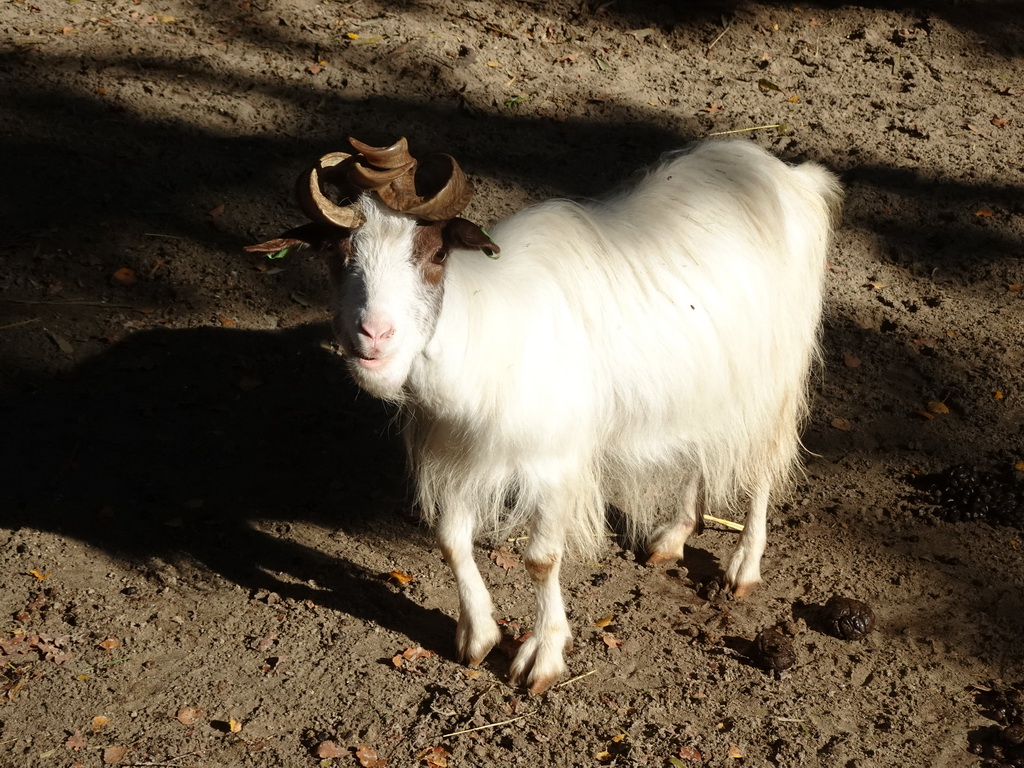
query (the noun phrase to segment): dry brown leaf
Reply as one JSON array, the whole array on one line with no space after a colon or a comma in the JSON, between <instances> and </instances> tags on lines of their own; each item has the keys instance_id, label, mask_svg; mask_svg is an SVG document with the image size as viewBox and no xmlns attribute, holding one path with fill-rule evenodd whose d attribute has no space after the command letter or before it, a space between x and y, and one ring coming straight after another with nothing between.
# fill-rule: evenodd
<instances>
[{"instance_id":1,"label":"dry brown leaf","mask_svg":"<svg viewBox=\"0 0 1024 768\"><path fill-rule=\"evenodd\" d=\"M76 751L83 749L87 747L87 741L84 735L79 730L75 730L73 734L65 741L65 746L70 749Z\"/></svg>"},{"instance_id":2,"label":"dry brown leaf","mask_svg":"<svg viewBox=\"0 0 1024 768\"><path fill-rule=\"evenodd\" d=\"M435 746L423 749L417 754L416 759L430 768L445 768L449 765L448 760L450 753L444 746Z\"/></svg>"},{"instance_id":3,"label":"dry brown leaf","mask_svg":"<svg viewBox=\"0 0 1024 768\"><path fill-rule=\"evenodd\" d=\"M111 746L104 749L103 756L103 763L106 765L122 765L129 748L122 746Z\"/></svg>"},{"instance_id":4,"label":"dry brown leaf","mask_svg":"<svg viewBox=\"0 0 1024 768\"><path fill-rule=\"evenodd\" d=\"M74 354L74 347L66 337L53 331L46 329L47 333L62 352L68 355Z\"/></svg>"},{"instance_id":5,"label":"dry brown leaf","mask_svg":"<svg viewBox=\"0 0 1024 768\"><path fill-rule=\"evenodd\" d=\"M1004 393L1000 390L995 390L993 394L993 399L998 400L1003 400L1004 398Z\"/></svg>"},{"instance_id":6,"label":"dry brown leaf","mask_svg":"<svg viewBox=\"0 0 1024 768\"><path fill-rule=\"evenodd\" d=\"M623 641L607 633L602 633L600 636L602 640L608 648L613 649L619 648L623 645Z\"/></svg>"},{"instance_id":7,"label":"dry brown leaf","mask_svg":"<svg viewBox=\"0 0 1024 768\"><path fill-rule=\"evenodd\" d=\"M872 281L867 281L862 287L868 287L872 289L877 291L882 289L888 285L880 282Z\"/></svg>"},{"instance_id":8,"label":"dry brown leaf","mask_svg":"<svg viewBox=\"0 0 1024 768\"><path fill-rule=\"evenodd\" d=\"M423 658L429 658L435 656L435 652L425 649L420 646L416 646L406 649L401 655L407 660L415 660Z\"/></svg>"},{"instance_id":9,"label":"dry brown leaf","mask_svg":"<svg viewBox=\"0 0 1024 768\"><path fill-rule=\"evenodd\" d=\"M123 285L129 286L135 284L137 281L137 276L132 268L124 267L115 271L112 275L112 280Z\"/></svg>"},{"instance_id":10,"label":"dry brown leaf","mask_svg":"<svg viewBox=\"0 0 1024 768\"><path fill-rule=\"evenodd\" d=\"M705 112L709 114L717 114L723 110L723 105L719 103L715 102L709 102L705 108Z\"/></svg>"},{"instance_id":11,"label":"dry brown leaf","mask_svg":"<svg viewBox=\"0 0 1024 768\"><path fill-rule=\"evenodd\" d=\"M928 412L939 415L946 414L950 412L949 408L941 401L929 401L927 404L927 408Z\"/></svg>"},{"instance_id":12,"label":"dry brown leaf","mask_svg":"<svg viewBox=\"0 0 1024 768\"><path fill-rule=\"evenodd\" d=\"M980 218L992 218L993 214L990 210L986 209L982 209L975 212L975 217Z\"/></svg>"},{"instance_id":13,"label":"dry brown leaf","mask_svg":"<svg viewBox=\"0 0 1024 768\"><path fill-rule=\"evenodd\" d=\"M1024 283L1017 283L1008 285L1008 290L1012 292L1018 292L1024 290Z\"/></svg>"},{"instance_id":14,"label":"dry brown leaf","mask_svg":"<svg viewBox=\"0 0 1024 768\"><path fill-rule=\"evenodd\" d=\"M231 733L238 733L242 731L243 727L242 723L238 721L233 718L229 718L228 723L228 728Z\"/></svg>"},{"instance_id":15,"label":"dry brown leaf","mask_svg":"<svg viewBox=\"0 0 1024 768\"><path fill-rule=\"evenodd\" d=\"M178 711L175 717L182 725L190 726L196 723L203 715L202 710L197 707L191 706L183 706Z\"/></svg>"},{"instance_id":16,"label":"dry brown leaf","mask_svg":"<svg viewBox=\"0 0 1024 768\"><path fill-rule=\"evenodd\" d=\"M690 746L682 746L679 751L679 757L685 760L697 762L704 762L704 757L700 751L694 747Z\"/></svg>"},{"instance_id":17,"label":"dry brown leaf","mask_svg":"<svg viewBox=\"0 0 1024 768\"><path fill-rule=\"evenodd\" d=\"M428 658L436 655L435 652L425 649L420 646L415 646L407 649L401 653L394 656L391 660L393 665L397 668L401 668L406 661L414 661L423 658Z\"/></svg>"},{"instance_id":18,"label":"dry brown leaf","mask_svg":"<svg viewBox=\"0 0 1024 768\"><path fill-rule=\"evenodd\" d=\"M1014 464L1014 469L1018 471L1024 471L1024 461L1019 461Z\"/></svg>"},{"instance_id":19,"label":"dry brown leaf","mask_svg":"<svg viewBox=\"0 0 1024 768\"><path fill-rule=\"evenodd\" d=\"M853 424L848 420L841 417L836 417L831 420L830 424L834 428L845 431L851 431Z\"/></svg>"},{"instance_id":20,"label":"dry brown leaf","mask_svg":"<svg viewBox=\"0 0 1024 768\"><path fill-rule=\"evenodd\" d=\"M97 643L97 645L107 651L111 651L121 646L120 641L113 637L109 637L104 640Z\"/></svg>"},{"instance_id":21,"label":"dry brown leaf","mask_svg":"<svg viewBox=\"0 0 1024 768\"><path fill-rule=\"evenodd\" d=\"M93 733L97 733L107 725L109 724L109 718L101 715L93 718L91 722L91 729Z\"/></svg>"},{"instance_id":22,"label":"dry brown leaf","mask_svg":"<svg viewBox=\"0 0 1024 768\"><path fill-rule=\"evenodd\" d=\"M413 582L415 578L404 572L397 570L392 570L388 576L388 581L400 587L404 587Z\"/></svg>"},{"instance_id":23,"label":"dry brown leaf","mask_svg":"<svg viewBox=\"0 0 1024 768\"><path fill-rule=\"evenodd\" d=\"M223 215L225 211L225 204L223 203L216 206L207 213L212 217L218 217Z\"/></svg>"},{"instance_id":24,"label":"dry brown leaf","mask_svg":"<svg viewBox=\"0 0 1024 768\"><path fill-rule=\"evenodd\" d=\"M1012 124L1012 119L1003 118L998 116L992 116L991 123L995 126L999 128L1005 128Z\"/></svg>"},{"instance_id":25,"label":"dry brown leaf","mask_svg":"<svg viewBox=\"0 0 1024 768\"><path fill-rule=\"evenodd\" d=\"M506 546L502 546L488 554L490 558L497 565L507 571L515 567L519 564L519 560L517 556L510 552Z\"/></svg>"},{"instance_id":26,"label":"dry brown leaf","mask_svg":"<svg viewBox=\"0 0 1024 768\"><path fill-rule=\"evenodd\" d=\"M606 627L611 624L614 619L614 614L609 614L595 621L595 626L602 628Z\"/></svg>"},{"instance_id":27,"label":"dry brown leaf","mask_svg":"<svg viewBox=\"0 0 1024 768\"><path fill-rule=\"evenodd\" d=\"M855 356L846 352L843 357L844 363L847 367L854 368L861 366L861 360Z\"/></svg>"},{"instance_id":28,"label":"dry brown leaf","mask_svg":"<svg viewBox=\"0 0 1024 768\"><path fill-rule=\"evenodd\" d=\"M345 757L349 754L349 750L338 747L332 740L327 740L320 743L317 747L315 751L316 756L322 759L328 759Z\"/></svg>"},{"instance_id":29,"label":"dry brown leaf","mask_svg":"<svg viewBox=\"0 0 1024 768\"><path fill-rule=\"evenodd\" d=\"M735 744L730 744L728 750L728 757L735 759L741 759L744 757L742 752Z\"/></svg>"},{"instance_id":30,"label":"dry brown leaf","mask_svg":"<svg viewBox=\"0 0 1024 768\"><path fill-rule=\"evenodd\" d=\"M360 764L364 768L383 768L386 764L386 760L378 758L376 751L372 748L365 745L360 745L357 749L355 755Z\"/></svg>"}]
</instances>

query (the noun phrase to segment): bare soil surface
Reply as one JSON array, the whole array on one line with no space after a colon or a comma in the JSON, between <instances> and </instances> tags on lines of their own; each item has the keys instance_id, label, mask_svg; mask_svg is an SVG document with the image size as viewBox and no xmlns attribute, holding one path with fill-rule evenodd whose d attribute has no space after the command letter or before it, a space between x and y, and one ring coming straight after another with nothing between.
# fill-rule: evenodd
<instances>
[{"instance_id":1,"label":"bare soil surface","mask_svg":"<svg viewBox=\"0 0 1024 768\"><path fill-rule=\"evenodd\" d=\"M938 519L908 479L962 463L1012 474L1024 455L1024 8L1018 2L704 3L404 0L4 0L0 6L0 662L0 764L7 766L180 766L962 766L982 763L970 744L999 738L1002 726L984 696L1024 679L1024 536L1019 525ZM841 174L849 196L830 262L824 369L815 383L806 478L773 514L762 587L744 601L721 600L710 586L737 535L713 524L673 567L651 567L612 536L601 560L571 562L563 581L576 641L565 684L536 697L505 684L509 655L531 622L532 600L517 541L481 543L478 556L510 640L475 671L453 659L456 599L450 574L409 504L401 448L386 408L353 388L328 339L324 266L308 256L268 262L241 249L302 221L290 193L297 172L351 135L373 142L409 136L414 149L452 152L478 185L468 215L484 225L543 197L599 195L673 147L731 131L793 161L815 159ZM877 627L860 641L834 637L819 611L834 594L868 603ZM780 622L792 636L795 665L774 676L749 657L755 634Z\"/></svg>"}]
</instances>

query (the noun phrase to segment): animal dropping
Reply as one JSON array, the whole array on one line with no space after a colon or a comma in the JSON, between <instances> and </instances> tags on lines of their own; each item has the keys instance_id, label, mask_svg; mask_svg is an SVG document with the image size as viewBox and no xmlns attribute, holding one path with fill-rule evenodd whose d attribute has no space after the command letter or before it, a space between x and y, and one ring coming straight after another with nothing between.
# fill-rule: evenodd
<instances>
[{"instance_id":1,"label":"animal dropping","mask_svg":"<svg viewBox=\"0 0 1024 768\"><path fill-rule=\"evenodd\" d=\"M736 598L749 594L760 580L769 501L791 479L798 458L808 379L818 349L827 249L842 192L834 176L812 162L790 167L748 141L710 141L668 155L630 190L587 204L555 199L521 211L486 230L461 216L474 187L451 155L412 156L405 138L380 148L350 138L350 148L325 155L300 175L296 194L309 222L248 250L259 254L311 247L328 261L333 289L333 329L353 380L367 392L396 405L422 511L437 531L440 548L456 580L461 607L456 632L457 653L469 665L479 664L502 639L492 601L473 555L475 539L530 528L522 559L538 600L534 630L523 638L511 666L511 680L541 693L565 673L564 651L573 641L559 582L562 560L569 549L591 558L603 540L606 507L615 505L652 564L680 561L689 535L702 530L704 509L746 509L746 522L724 574L723 587Z\"/></svg>"},{"instance_id":2,"label":"animal dropping","mask_svg":"<svg viewBox=\"0 0 1024 768\"><path fill-rule=\"evenodd\" d=\"M875 619L872 609L864 602L850 598L835 595L826 602L824 609L825 622L830 631L836 636L845 640L861 640L874 629Z\"/></svg>"}]
</instances>

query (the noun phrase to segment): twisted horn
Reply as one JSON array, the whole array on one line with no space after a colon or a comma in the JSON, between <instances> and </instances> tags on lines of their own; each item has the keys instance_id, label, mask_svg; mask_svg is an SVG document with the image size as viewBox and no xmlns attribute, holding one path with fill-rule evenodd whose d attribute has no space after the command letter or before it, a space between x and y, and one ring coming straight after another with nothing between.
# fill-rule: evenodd
<instances>
[{"instance_id":1,"label":"twisted horn","mask_svg":"<svg viewBox=\"0 0 1024 768\"><path fill-rule=\"evenodd\" d=\"M353 199L352 191L372 191L388 208L428 221L440 221L453 218L466 207L473 194L473 188L454 158L448 155L429 156L421 166L409 153L407 141L404 137L387 147L373 147L353 138L348 141L358 153L334 152L322 156L313 167L301 174L297 183L297 197L301 208L311 220L324 224L352 229L362 225L366 220L356 202L340 206L324 193L324 183L333 183L350 189L349 199Z\"/></svg>"},{"instance_id":2,"label":"twisted horn","mask_svg":"<svg viewBox=\"0 0 1024 768\"><path fill-rule=\"evenodd\" d=\"M355 185L363 189L377 191L397 181L402 177L413 172L416 164L415 160L394 168L381 170L364 164L357 159L352 162L350 178Z\"/></svg>"},{"instance_id":3,"label":"twisted horn","mask_svg":"<svg viewBox=\"0 0 1024 768\"><path fill-rule=\"evenodd\" d=\"M409 152L407 140L403 137L388 147L373 147L350 137L349 142L356 151L361 154L374 166L381 169L390 170L400 168L415 162Z\"/></svg>"},{"instance_id":4,"label":"twisted horn","mask_svg":"<svg viewBox=\"0 0 1024 768\"><path fill-rule=\"evenodd\" d=\"M353 138L348 141L363 156L354 158L351 173L351 181L361 188L374 191L385 205L396 211L410 214L429 221L451 219L466 207L473 194L473 188L456 161L449 155L430 156L421 166L409 153L407 141L404 137L388 147L373 147Z\"/></svg>"},{"instance_id":5,"label":"twisted horn","mask_svg":"<svg viewBox=\"0 0 1024 768\"><path fill-rule=\"evenodd\" d=\"M300 207L310 219L338 227L355 228L362 225L365 220L356 204L340 205L329 199L323 191L323 181L334 182L342 179L351 163L345 163L352 157L348 153L336 152L325 155L318 160L316 165L301 174L297 182L296 193Z\"/></svg>"},{"instance_id":6,"label":"twisted horn","mask_svg":"<svg viewBox=\"0 0 1024 768\"><path fill-rule=\"evenodd\" d=\"M428 157L421 168L422 172L416 175L417 186L427 191L427 196L421 197L415 194L401 197L393 203L387 199L383 190L377 193L387 205L401 211L429 221L439 221L453 218L466 207L472 197L474 189L455 159L449 155L443 154Z\"/></svg>"}]
</instances>

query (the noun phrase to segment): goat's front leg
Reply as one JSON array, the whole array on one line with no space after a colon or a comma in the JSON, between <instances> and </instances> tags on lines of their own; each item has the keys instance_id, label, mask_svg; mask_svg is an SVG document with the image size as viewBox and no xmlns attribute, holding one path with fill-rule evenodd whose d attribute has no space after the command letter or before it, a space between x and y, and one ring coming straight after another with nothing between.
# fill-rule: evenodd
<instances>
[{"instance_id":1,"label":"goat's front leg","mask_svg":"<svg viewBox=\"0 0 1024 768\"><path fill-rule=\"evenodd\" d=\"M767 512L770 496L770 483L764 482L750 495L748 512L738 546L732 556L726 572L726 583L735 597L743 597L751 593L761 579L760 564L766 545L766 528Z\"/></svg>"},{"instance_id":2,"label":"goat's front leg","mask_svg":"<svg viewBox=\"0 0 1024 768\"><path fill-rule=\"evenodd\" d=\"M441 550L455 577L460 605L456 634L456 645L459 658L471 666L477 666L501 639L501 632L495 620L492 600L473 557L474 515L466 508L454 506L442 511L437 533Z\"/></svg>"},{"instance_id":3,"label":"goat's front leg","mask_svg":"<svg viewBox=\"0 0 1024 768\"><path fill-rule=\"evenodd\" d=\"M514 685L526 683L532 693L539 693L549 688L565 671L564 652L571 647L572 640L559 583L560 568L563 556L565 535L562 521L556 511L549 519L541 516L534 522L529 543L524 554L525 565L533 583L537 604L536 621L532 632L522 643L512 664L510 678Z\"/></svg>"}]
</instances>

